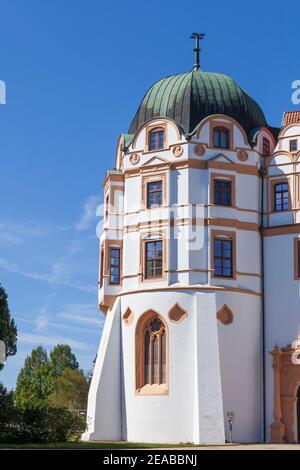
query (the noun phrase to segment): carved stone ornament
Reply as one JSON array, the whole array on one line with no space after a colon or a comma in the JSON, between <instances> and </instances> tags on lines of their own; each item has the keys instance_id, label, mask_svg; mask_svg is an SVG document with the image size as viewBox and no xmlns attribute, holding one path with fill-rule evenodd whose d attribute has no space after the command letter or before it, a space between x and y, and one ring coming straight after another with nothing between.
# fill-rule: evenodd
<instances>
[{"instance_id":1,"label":"carved stone ornament","mask_svg":"<svg viewBox=\"0 0 300 470\"><path fill-rule=\"evenodd\" d=\"M204 146L200 144L196 144L194 148L195 154L199 156L203 156L205 153L205 148Z\"/></svg>"},{"instance_id":2,"label":"carved stone ornament","mask_svg":"<svg viewBox=\"0 0 300 470\"><path fill-rule=\"evenodd\" d=\"M180 157L183 153L183 148L179 145L178 145L174 147L173 150L173 155L176 157Z\"/></svg>"},{"instance_id":3,"label":"carved stone ornament","mask_svg":"<svg viewBox=\"0 0 300 470\"><path fill-rule=\"evenodd\" d=\"M130 158L130 162L133 166L134 165L138 164L140 160L140 156L136 153L135 153L131 155Z\"/></svg>"}]
</instances>

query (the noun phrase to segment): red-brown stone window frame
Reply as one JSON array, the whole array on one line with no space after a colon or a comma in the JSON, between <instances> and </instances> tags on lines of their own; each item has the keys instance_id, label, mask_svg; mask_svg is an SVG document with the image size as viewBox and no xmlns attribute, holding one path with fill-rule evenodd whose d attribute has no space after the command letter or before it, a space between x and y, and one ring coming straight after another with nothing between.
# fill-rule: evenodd
<instances>
[{"instance_id":1,"label":"red-brown stone window frame","mask_svg":"<svg viewBox=\"0 0 300 470\"><path fill-rule=\"evenodd\" d=\"M231 279L235 280L236 278L236 233L233 231L225 231L211 230L211 262L212 278L218 280L223 279L227 280ZM231 276L223 276L215 275L215 240L231 241Z\"/></svg>"},{"instance_id":2,"label":"red-brown stone window frame","mask_svg":"<svg viewBox=\"0 0 300 470\"><path fill-rule=\"evenodd\" d=\"M292 204L291 205L291 200L290 183L288 178L273 178L273 179L269 181L269 191L270 209L269 207L270 212L275 213L280 213L291 210ZM275 210L275 190L276 186L282 184L287 184L288 186L288 207L287 209L279 210Z\"/></svg>"},{"instance_id":3,"label":"red-brown stone window frame","mask_svg":"<svg viewBox=\"0 0 300 470\"><path fill-rule=\"evenodd\" d=\"M270 140L268 138L264 137L263 138L263 149L262 153L264 157L269 157L270 155L270 148L271 148L270 144Z\"/></svg>"},{"instance_id":4,"label":"red-brown stone window frame","mask_svg":"<svg viewBox=\"0 0 300 470\"><path fill-rule=\"evenodd\" d=\"M211 204L218 206L227 207L235 207L235 177L236 176L227 174L221 173L211 173L210 180L210 198ZM231 183L231 204L227 205L223 204L216 204L215 202L216 198L215 189L215 180L228 181Z\"/></svg>"},{"instance_id":5,"label":"red-brown stone window frame","mask_svg":"<svg viewBox=\"0 0 300 470\"><path fill-rule=\"evenodd\" d=\"M294 238L294 278L295 280L299 280L300 278L300 239L299 237L295 237L297 238Z\"/></svg>"},{"instance_id":6,"label":"red-brown stone window frame","mask_svg":"<svg viewBox=\"0 0 300 470\"><path fill-rule=\"evenodd\" d=\"M149 310L142 315L138 321L136 328L136 394L141 395L168 395L169 371L169 334L167 325L164 319L158 313L153 310Z\"/></svg>"},{"instance_id":7,"label":"red-brown stone window frame","mask_svg":"<svg viewBox=\"0 0 300 470\"><path fill-rule=\"evenodd\" d=\"M147 126L146 131L146 136L145 151L147 152L151 152L160 151L166 149L167 145L167 128L166 124L161 123L163 124ZM152 134L157 132L163 132L163 147L151 148L151 136Z\"/></svg>"},{"instance_id":8,"label":"red-brown stone window frame","mask_svg":"<svg viewBox=\"0 0 300 470\"><path fill-rule=\"evenodd\" d=\"M107 284L110 286L121 286L122 284L123 261L122 258L122 241L118 240L105 240L104 243L104 264L103 277L108 279L107 280ZM119 249L120 251L120 269L119 282L118 284L110 282L111 278L110 279L111 258L110 253L111 255L111 249L113 249L114 248Z\"/></svg>"},{"instance_id":9,"label":"red-brown stone window frame","mask_svg":"<svg viewBox=\"0 0 300 470\"><path fill-rule=\"evenodd\" d=\"M234 146L233 125L232 123L229 123L221 121L212 121L210 124L210 147L215 149L216 148L222 150L233 150ZM218 128L220 132L222 128L226 132L228 136L228 145L225 147L216 145L214 137L215 135L215 129L217 132Z\"/></svg>"},{"instance_id":10,"label":"red-brown stone window frame","mask_svg":"<svg viewBox=\"0 0 300 470\"><path fill-rule=\"evenodd\" d=\"M167 245L166 232L165 231L157 233L148 232L142 233L141 237L140 246L140 272L139 274L140 282L153 282L162 281L166 280L167 274ZM153 277L147 277L146 266L147 256L146 258L147 250L147 243L151 242L162 242L162 272L161 276Z\"/></svg>"},{"instance_id":11,"label":"red-brown stone window frame","mask_svg":"<svg viewBox=\"0 0 300 470\"><path fill-rule=\"evenodd\" d=\"M110 263L109 270L109 284L112 285L120 285L121 281L121 248L119 247L115 247L111 246L109 249L109 259Z\"/></svg>"},{"instance_id":12,"label":"red-brown stone window frame","mask_svg":"<svg viewBox=\"0 0 300 470\"><path fill-rule=\"evenodd\" d=\"M141 195L142 193L141 202L141 208L151 210L156 208L157 207L149 208L148 207L148 183L162 182L162 202L161 206L156 206L158 207L167 207L167 172L151 172L141 176Z\"/></svg>"}]
</instances>

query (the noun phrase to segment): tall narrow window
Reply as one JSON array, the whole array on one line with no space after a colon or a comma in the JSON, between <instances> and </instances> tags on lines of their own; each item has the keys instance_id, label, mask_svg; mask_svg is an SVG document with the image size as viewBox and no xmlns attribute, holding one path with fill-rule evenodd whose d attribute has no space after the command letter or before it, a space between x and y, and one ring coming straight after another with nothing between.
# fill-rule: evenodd
<instances>
[{"instance_id":1,"label":"tall narrow window","mask_svg":"<svg viewBox=\"0 0 300 470\"><path fill-rule=\"evenodd\" d=\"M107 218L109 214L109 193L106 197L105 204L105 217L107 220Z\"/></svg>"},{"instance_id":2,"label":"tall narrow window","mask_svg":"<svg viewBox=\"0 0 300 470\"><path fill-rule=\"evenodd\" d=\"M153 208L162 206L162 181L157 181L155 182L151 182L147 183L147 208Z\"/></svg>"},{"instance_id":3,"label":"tall narrow window","mask_svg":"<svg viewBox=\"0 0 300 470\"><path fill-rule=\"evenodd\" d=\"M112 284L116 285L120 284L120 248L110 248L110 284Z\"/></svg>"},{"instance_id":4,"label":"tall narrow window","mask_svg":"<svg viewBox=\"0 0 300 470\"><path fill-rule=\"evenodd\" d=\"M297 248L296 246L297 252L297 278L300 278L300 241L298 238L297 243ZM300 439L300 436L299 437Z\"/></svg>"},{"instance_id":5,"label":"tall narrow window","mask_svg":"<svg viewBox=\"0 0 300 470\"><path fill-rule=\"evenodd\" d=\"M220 239L216 238L214 241L214 273L215 277L222 277L233 278L233 265L232 240L226 239Z\"/></svg>"},{"instance_id":6,"label":"tall narrow window","mask_svg":"<svg viewBox=\"0 0 300 470\"><path fill-rule=\"evenodd\" d=\"M163 250L163 243L161 239L157 241L150 241L145 243L145 276L147 279L156 278L162 278Z\"/></svg>"},{"instance_id":7,"label":"tall narrow window","mask_svg":"<svg viewBox=\"0 0 300 470\"><path fill-rule=\"evenodd\" d=\"M231 195L232 189L231 181L229 180L214 179L214 204L218 205L231 206L232 204L232 199Z\"/></svg>"},{"instance_id":8,"label":"tall narrow window","mask_svg":"<svg viewBox=\"0 0 300 470\"><path fill-rule=\"evenodd\" d=\"M213 128L213 146L216 147L225 149L229 149L230 147L230 134L229 130L225 127L218 126Z\"/></svg>"},{"instance_id":9,"label":"tall narrow window","mask_svg":"<svg viewBox=\"0 0 300 470\"><path fill-rule=\"evenodd\" d=\"M280 183L275 185L274 186L274 209L275 211L279 211L288 210L289 208L289 192L288 183Z\"/></svg>"},{"instance_id":10,"label":"tall narrow window","mask_svg":"<svg viewBox=\"0 0 300 470\"><path fill-rule=\"evenodd\" d=\"M266 157L270 156L270 143L269 139L268 139L264 137L263 138L263 156Z\"/></svg>"},{"instance_id":11,"label":"tall narrow window","mask_svg":"<svg viewBox=\"0 0 300 470\"><path fill-rule=\"evenodd\" d=\"M297 144L297 140L295 139L291 140L290 141L290 152L296 152L297 150L298 145Z\"/></svg>"},{"instance_id":12,"label":"tall narrow window","mask_svg":"<svg viewBox=\"0 0 300 470\"><path fill-rule=\"evenodd\" d=\"M146 386L164 386L161 392L166 391L167 377L167 333L165 324L154 311L149 311L141 317L138 323L136 333L136 369L137 389L141 389Z\"/></svg>"},{"instance_id":13,"label":"tall narrow window","mask_svg":"<svg viewBox=\"0 0 300 470\"><path fill-rule=\"evenodd\" d=\"M100 289L103 285L104 269L104 250L105 249L101 248L100 261Z\"/></svg>"},{"instance_id":14,"label":"tall narrow window","mask_svg":"<svg viewBox=\"0 0 300 470\"><path fill-rule=\"evenodd\" d=\"M165 138L164 133L164 129L160 128L150 130L148 138L149 140L149 150L154 150L163 149L164 147L164 140Z\"/></svg>"},{"instance_id":15,"label":"tall narrow window","mask_svg":"<svg viewBox=\"0 0 300 470\"><path fill-rule=\"evenodd\" d=\"M294 238L294 279L300 280L300 238Z\"/></svg>"}]
</instances>

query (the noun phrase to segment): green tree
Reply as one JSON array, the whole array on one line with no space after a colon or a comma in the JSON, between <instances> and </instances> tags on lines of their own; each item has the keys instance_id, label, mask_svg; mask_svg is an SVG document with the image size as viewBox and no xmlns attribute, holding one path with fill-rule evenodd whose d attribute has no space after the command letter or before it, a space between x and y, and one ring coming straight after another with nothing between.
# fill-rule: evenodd
<instances>
[{"instance_id":1,"label":"green tree","mask_svg":"<svg viewBox=\"0 0 300 470\"><path fill-rule=\"evenodd\" d=\"M79 365L75 355L73 354L69 345L64 344L60 344L56 346L50 353L50 365L52 374L53 374L54 379L62 375L64 369L68 368L69 369L75 370L79 368Z\"/></svg>"},{"instance_id":2,"label":"green tree","mask_svg":"<svg viewBox=\"0 0 300 470\"><path fill-rule=\"evenodd\" d=\"M56 378L53 388L54 389L52 393L49 397L49 404L54 407L61 407L71 409L79 409L81 410L86 409L89 386L89 384L84 374L81 370L74 370L66 368L68 369L64 369L60 377Z\"/></svg>"},{"instance_id":3,"label":"green tree","mask_svg":"<svg viewBox=\"0 0 300 470\"><path fill-rule=\"evenodd\" d=\"M26 358L24 365L18 375L15 395L16 403L19 407L30 408L48 406L48 398L54 389L54 384L57 378L60 377L65 369L78 371L79 364L69 345L59 344L50 352L50 360L46 351L42 346L33 349L31 355Z\"/></svg>"},{"instance_id":4,"label":"green tree","mask_svg":"<svg viewBox=\"0 0 300 470\"><path fill-rule=\"evenodd\" d=\"M0 427L7 422L9 422L12 414L13 413L14 403L14 396L12 391L8 392L6 388L4 387L2 383L0 383Z\"/></svg>"},{"instance_id":5,"label":"green tree","mask_svg":"<svg viewBox=\"0 0 300 470\"><path fill-rule=\"evenodd\" d=\"M24 367L20 371L17 380L15 395L16 405L22 407L29 408L45 406L48 397L52 390L53 384L53 380L51 376L51 368L46 350L41 346L36 347L38 348L33 349L31 355L25 359Z\"/></svg>"},{"instance_id":6,"label":"green tree","mask_svg":"<svg viewBox=\"0 0 300 470\"><path fill-rule=\"evenodd\" d=\"M6 356L12 356L16 354L17 348L16 344L17 342L17 329L13 318L11 318L7 300L7 294L4 288L0 284L0 340L4 341L6 348ZM3 367L3 364L0 364L0 371Z\"/></svg>"}]
</instances>

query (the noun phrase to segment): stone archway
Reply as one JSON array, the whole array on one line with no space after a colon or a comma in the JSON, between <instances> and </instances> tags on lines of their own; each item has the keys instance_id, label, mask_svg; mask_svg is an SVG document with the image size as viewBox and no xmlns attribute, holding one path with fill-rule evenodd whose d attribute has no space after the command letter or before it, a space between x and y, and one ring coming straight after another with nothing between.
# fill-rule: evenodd
<instances>
[{"instance_id":1,"label":"stone archway","mask_svg":"<svg viewBox=\"0 0 300 470\"><path fill-rule=\"evenodd\" d=\"M273 410L274 422L271 426L271 441L274 443L281 443L285 442L292 443L299 440L298 432L297 413L297 398L300 381L300 334L298 340L284 348L280 348L276 345L271 353L273 360L272 366L274 373L274 408Z\"/></svg>"}]
</instances>

